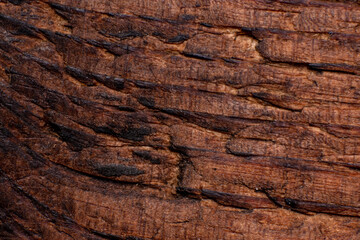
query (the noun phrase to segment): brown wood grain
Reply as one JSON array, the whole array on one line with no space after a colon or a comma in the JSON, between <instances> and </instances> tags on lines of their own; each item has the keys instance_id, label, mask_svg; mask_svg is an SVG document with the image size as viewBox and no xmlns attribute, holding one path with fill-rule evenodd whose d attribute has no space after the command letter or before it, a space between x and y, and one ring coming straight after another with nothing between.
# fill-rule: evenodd
<instances>
[{"instance_id":1,"label":"brown wood grain","mask_svg":"<svg viewBox=\"0 0 360 240\"><path fill-rule=\"evenodd\" d=\"M0 239L360 239L360 6L358 1L279 0L275 1L187 0L183 1L165 0L112 0L106 1L86 0L0 0Z\"/></svg>"}]
</instances>

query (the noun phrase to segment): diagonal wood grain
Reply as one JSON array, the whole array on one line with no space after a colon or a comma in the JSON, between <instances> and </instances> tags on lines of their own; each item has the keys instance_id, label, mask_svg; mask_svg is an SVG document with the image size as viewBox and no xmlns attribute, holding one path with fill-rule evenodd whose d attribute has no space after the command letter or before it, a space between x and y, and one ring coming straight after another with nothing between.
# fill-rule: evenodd
<instances>
[{"instance_id":1,"label":"diagonal wood grain","mask_svg":"<svg viewBox=\"0 0 360 240\"><path fill-rule=\"evenodd\" d=\"M97 1L0 0L0 239L356 239L360 238L360 40L360 6L358 1L261 1L225 1L205 0L167 1L123 0Z\"/></svg>"}]
</instances>

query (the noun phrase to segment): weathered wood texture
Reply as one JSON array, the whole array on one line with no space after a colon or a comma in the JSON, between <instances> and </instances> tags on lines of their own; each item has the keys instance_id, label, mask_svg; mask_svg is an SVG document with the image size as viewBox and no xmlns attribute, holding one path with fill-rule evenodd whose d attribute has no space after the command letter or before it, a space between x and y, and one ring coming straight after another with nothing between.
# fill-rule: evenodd
<instances>
[{"instance_id":1,"label":"weathered wood texture","mask_svg":"<svg viewBox=\"0 0 360 240\"><path fill-rule=\"evenodd\" d=\"M360 6L357 1L265 0L53 0L0 0L0 239L360 239Z\"/></svg>"}]
</instances>

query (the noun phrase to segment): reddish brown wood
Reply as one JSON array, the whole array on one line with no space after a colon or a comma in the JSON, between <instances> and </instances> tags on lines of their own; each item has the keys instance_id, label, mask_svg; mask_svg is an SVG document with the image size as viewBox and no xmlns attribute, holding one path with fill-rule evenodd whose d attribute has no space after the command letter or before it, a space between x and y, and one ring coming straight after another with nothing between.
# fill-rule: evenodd
<instances>
[{"instance_id":1,"label":"reddish brown wood","mask_svg":"<svg viewBox=\"0 0 360 240\"><path fill-rule=\"evenodd\" d=\"M357 1L279 0L275 1L155 0L108 0L56 0L0 0L0 239L360 239L360 215L360 6Z\"/></svg>"}]
</instances>

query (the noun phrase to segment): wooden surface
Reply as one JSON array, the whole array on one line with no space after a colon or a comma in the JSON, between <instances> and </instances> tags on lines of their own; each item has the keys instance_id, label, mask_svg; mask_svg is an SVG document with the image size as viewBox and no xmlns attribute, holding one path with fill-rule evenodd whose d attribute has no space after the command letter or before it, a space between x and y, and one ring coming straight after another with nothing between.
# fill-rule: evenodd
<instances>
[{"instance_id":1,"label":"wooden surface","mask_svg":"<svg viewBox=\"0 0 360 240\"><path fill-rule=\"evenodd\" d=\"M360 6L358 1L267 0L106 0L0 0L0 239L360 239Z\"/></svg>"}]
</instances>

